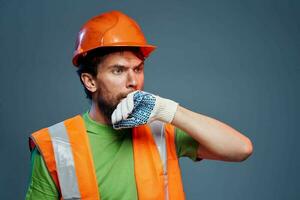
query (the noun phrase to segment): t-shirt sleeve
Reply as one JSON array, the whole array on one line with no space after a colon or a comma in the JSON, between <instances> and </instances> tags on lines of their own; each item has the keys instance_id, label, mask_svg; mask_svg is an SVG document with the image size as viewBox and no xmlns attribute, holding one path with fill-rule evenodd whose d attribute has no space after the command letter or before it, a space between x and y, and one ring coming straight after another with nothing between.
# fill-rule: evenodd
<instances>
[{"instance_id":1,"label":"t-shirt sleeve","mask_svg":"<svg viewBox=\"0 0 300 200\"><path fill-rule=\"evenodd\" d=\"M51 176L48 171L44 161L41 155L37 149L36 147L32 152L31 155L31 177L26 195L26 200L58 200L59 198L59 194L57 190L56 186Z\"/></svg>"},{"instance_id":2,"label":"t-shirt sleeve","mask_svg":"<svg viewBox=\"0 0 300 200\"><path fill-rule=\"evenodd\" d=\"M187 133L180 129L175 127L175 139L177 154L178 158L183 157L188 157L194 161L200 161L203 159L197 157L197 151L199 144L196 140L189 135Z\"/></svg>"}]
</instances>

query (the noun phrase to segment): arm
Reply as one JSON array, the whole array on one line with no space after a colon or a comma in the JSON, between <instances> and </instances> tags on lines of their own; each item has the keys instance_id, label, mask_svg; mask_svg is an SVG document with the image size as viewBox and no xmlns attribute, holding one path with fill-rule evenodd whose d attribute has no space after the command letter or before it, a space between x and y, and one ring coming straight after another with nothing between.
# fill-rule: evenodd
<instances>
[{"instance_id":1,"label":"arm","mask_svg":"<svg viewBox=\"0 0 300 200\"><path fill-rule=\"evenodd\" d=\"M31 156L31 175L30 180L25 199L28 200L58 200L59 198L59 194L53 181L50 174L49 173L42 157L36 148L32 151Z\"/></svg>"},{"instance_id":2,"label":"arm","mask_svg":"<svg viewBox=\"0 0 300 200\"><path fill-rule=\"evenodd\" d=\"M175 126L181 129L187 133L199 142L198 153L198 158L237 162L246 160L252 153L253 147L250 139L240 133L236 130L229 126L217 120L191 111L180 106L178 106L174 117L171 123Z\"/></svg>"},{"instance_id":3,"label":"arm","mask_svg":"<svg viewBox=\"0 0 300 200\"><path fill-rule=\"evenodd\" d=\"M229 126L221 122L214 119L188 110L180 106L176 102L142 91L135 91L127 95L127 97L120 102L112 115L112 121L113 127L117 129L133 127L150 122L154 120L159 120L167 123L171 123L175 126L189 134L192 137L199 143L198 153L198 157L204 159L211 159L227 161L243 161L252 154L252 143L248 138Z\"/></svg>"}]
</instances>

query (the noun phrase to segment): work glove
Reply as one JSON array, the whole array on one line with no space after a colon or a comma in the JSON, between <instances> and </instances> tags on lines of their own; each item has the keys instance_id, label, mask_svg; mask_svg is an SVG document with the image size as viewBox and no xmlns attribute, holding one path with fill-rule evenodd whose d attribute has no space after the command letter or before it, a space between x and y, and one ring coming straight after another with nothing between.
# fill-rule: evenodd
<instances>
[{"instance_id":1,"label":"work glove","mask_svg":"<svg viewBox=\"0 0 300 200\"><path fill-rule=\"evenodd\" d=\"M128 94L126 98L122 99L120 103L118 104L111 117L114 130L115 129L130 128L149 123L155 120L159 120L168 123L172 121L175 115L177 109L178 103L171 100L160 97L146 92L138 90Z\"/></svg>"}]
</instances>

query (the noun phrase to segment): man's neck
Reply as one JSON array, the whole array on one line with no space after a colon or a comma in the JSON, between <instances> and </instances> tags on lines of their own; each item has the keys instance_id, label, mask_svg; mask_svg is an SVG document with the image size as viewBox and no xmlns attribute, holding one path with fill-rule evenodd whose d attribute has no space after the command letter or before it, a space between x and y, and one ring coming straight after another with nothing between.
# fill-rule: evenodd
<instances>
[{"instance_id":1,"label":"man's neck","mask_svg":"<svg viewBox=\"0 0 300 200\"><path fill-rule=\"evenodd\" d=\"M91 119L102 124L106 124L110 125L111 123L103 114L100 110L96 103L92 102L91 109L90 107L89 115Z\"/></svg>"}]
</instances>

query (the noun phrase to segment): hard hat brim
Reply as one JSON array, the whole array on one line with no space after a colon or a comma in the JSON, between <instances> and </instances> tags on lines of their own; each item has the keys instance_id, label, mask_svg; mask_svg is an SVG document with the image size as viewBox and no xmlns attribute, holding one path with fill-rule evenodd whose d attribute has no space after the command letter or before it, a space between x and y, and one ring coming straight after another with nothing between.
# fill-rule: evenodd
<instances>
[{"instance_id":1,"label":"hard hat brim","mask_svg":"<svg viewBox=\"0 0 300 200\"><path fill-rule=\"evenodd\" d=\"M76 67L77 67L81 64L77 61L79 61L80 57L82 57L86 55L91 51L96 49L105 48L123 47L136 47L140 48L142 53L144 57L145 58L149 57L149 56L156 48L156 46L152 45L139 45L133 44L131 45L127 43L128 44L114 44L114 46L103 46L95 48L80 52L80 53L77 51L74 52L74 56L72 60L73 65Z\"/></svg>"}]
</instances>

